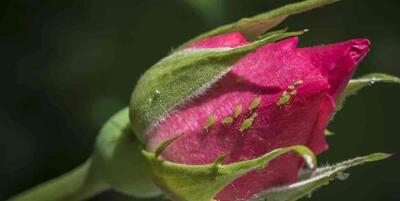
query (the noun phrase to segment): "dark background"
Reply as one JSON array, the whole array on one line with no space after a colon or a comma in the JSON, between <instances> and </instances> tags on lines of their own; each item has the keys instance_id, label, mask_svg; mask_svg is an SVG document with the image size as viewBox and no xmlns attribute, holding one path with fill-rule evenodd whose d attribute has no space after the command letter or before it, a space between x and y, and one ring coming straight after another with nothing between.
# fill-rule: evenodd
<instances>
[{"instance_id":1,"label":"dark background","mask_svg":"<svg viewBox=\"0 0 400 201\"><path fill-rule=\"evenodd\" d=\"M136 1L130 0L1 0L0 7L0 200L67 171L81 163L90 155L97 132L106 119L119 109L128 104L131 91L137 79L144 70L168 53L170 49L198 34L216 26L265 11L293 1L281 0L234 1L202 0L161 1L149 0ZM333 5L289 18L280 27L288 26L292 30L307 28L311 31L301 38L301 46L335 42L355 37L366 37L372 41L372 51L358 69L356 76L371 72L384 72L400 76L400 28L399 18L400 0L347 0ZM362 91L359 95L351 98L329 127L337 134L329 139L331 149L320 157L320 164L331 163L353 157L380 151L400 153L399 117L400 87L392 85L378 85ZM337 181L313 194L312 200L373 201L380 200L389 201L400 200L400 157L396 155L388 160L352 169L350 178L346 181ZM116 193L106 192L91 200L134 200Z\"/></svg>"}]
</instances>

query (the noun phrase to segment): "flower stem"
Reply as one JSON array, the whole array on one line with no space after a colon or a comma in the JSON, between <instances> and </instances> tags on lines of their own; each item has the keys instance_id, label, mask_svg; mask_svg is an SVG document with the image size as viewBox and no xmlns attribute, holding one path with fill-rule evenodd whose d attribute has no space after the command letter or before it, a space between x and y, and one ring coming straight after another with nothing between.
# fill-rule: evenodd
<instances>
[{"instance_id":1,"label":"flower stem","mask_svg":"<svg viewBox=\"0 0 400 201\"><path fill-rule=\"evenodd\" d=\"M83 200L93 196L106 190L110 187L105 183L102 180L99 176L98 172L93 164L91 158L84 163L78 167L67 173L51 180L47 181L32 188L8 200L11 201L74 201Z\"/></svg>"}]
</instances>

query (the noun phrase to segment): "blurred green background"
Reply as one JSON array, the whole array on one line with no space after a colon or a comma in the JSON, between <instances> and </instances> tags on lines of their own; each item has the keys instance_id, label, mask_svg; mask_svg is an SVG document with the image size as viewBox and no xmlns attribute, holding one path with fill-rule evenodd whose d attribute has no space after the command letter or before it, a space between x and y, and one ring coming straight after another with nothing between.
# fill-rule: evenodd
<instances>
[{"instance_id":1,"label":"blurred green background","mask_svg":"<svg viewBox=\"0 0 400 201\"><path fill-rule=\"evenodd\" d=\"M216 26L265 11L293 1L283 0L254 0L250 1L230 0L183 0L179 1L151 0L1 0L0 9L0 200L67 171L81 163L90 155L97 132L106 119L119 109L128 104L130 93L137 79L148 67L167 54L169 50L196 35ZM301 37L301 46L335 42L357 37L366 37L372 41L372 50L355 75L360 75L370 72L384 72L400 76L400 23L399 19L400 0L347 0L340 3L289 18L280 27L288 26L292 30L307 28L311 31ZM320 164L327 164L353 157L379 151L400 153L399 117L400 87L391 85L378 85L362 91L358 96L350 98L344 108L329 127L337 134L329 139L331 149L320 157ZM373 201L379 200L390 201L400 200L400 158L396 155L388 160L352 169L350 178L346 181L337 181L313 194L312 200ZM113 192L106 192L92 199L93 201L110 200L136 200Z\"/></svg>"}]
</instances>

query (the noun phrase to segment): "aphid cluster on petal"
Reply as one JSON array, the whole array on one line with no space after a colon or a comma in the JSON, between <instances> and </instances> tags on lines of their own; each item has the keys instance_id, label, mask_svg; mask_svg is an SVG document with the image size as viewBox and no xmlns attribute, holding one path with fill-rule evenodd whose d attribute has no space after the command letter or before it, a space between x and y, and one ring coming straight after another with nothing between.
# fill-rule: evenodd
<instances>
[{"instance_id":1,"label":"aphid cluster on petal","mask_svg":"<svg viewBox=\"0 0 400 201\"><path fill-rule=\"evenodd\" d=\"M248 110L249 108L249 113L248 117L243 120L240 125L239 131L242 133L251 127L255 118L257 117L257 113L255 111L260 105L262 100L260 96L258 96L253 99L249 105ZM222 120L222 124L226 126L229 125L233 124L236 119L242 114L243 110L243 106L240 104L236 106L232 115L225 116ZM204 127L207 133L211 127L217 123L217 116L213 115L208 116L208 117Z\"/></svg>"}]
</instances>

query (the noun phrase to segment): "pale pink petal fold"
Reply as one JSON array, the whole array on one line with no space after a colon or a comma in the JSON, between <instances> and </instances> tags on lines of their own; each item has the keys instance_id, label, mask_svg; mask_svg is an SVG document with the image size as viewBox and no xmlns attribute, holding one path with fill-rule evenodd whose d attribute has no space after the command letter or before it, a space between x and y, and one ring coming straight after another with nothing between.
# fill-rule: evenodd
<instances>
[{"instance_id":1,"label":"pale pink petal fold","mask_svg":"<svg viewBox=\"0 0 400 201\"><path fill-rule=\"evenodd\" d=\"M246 44L248 43L245 38L241 33L237 32L232 32L234 33L223 34L225 35L219 35L203 40L198 41L190 45L188 48L215 48L230 47L234 47Z\"/></svg>"}]
</instances>

